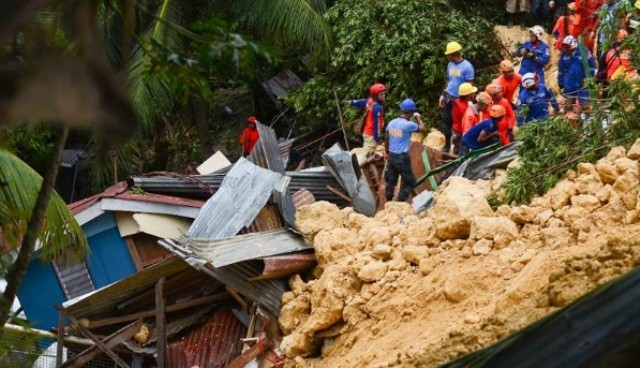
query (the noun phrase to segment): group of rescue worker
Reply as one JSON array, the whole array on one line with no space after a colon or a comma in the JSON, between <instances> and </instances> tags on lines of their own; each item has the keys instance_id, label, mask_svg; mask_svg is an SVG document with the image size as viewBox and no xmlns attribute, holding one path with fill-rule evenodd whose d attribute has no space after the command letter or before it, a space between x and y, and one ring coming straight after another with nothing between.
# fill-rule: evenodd
<instances>
[{"instance_id":1,"label":"group of rescue worker","mask_svg":"<svg viewBox=\"0 0 640 368\"><path fill-rule=\"evenodd\" d=\"M539 25L529 28L529 39L514 50L513 56L521 59L518 74L511 60L504 60L499 64L500 74L481 92L473 85L475 74L473 64L462 56L462 46L457 41L446 44L445 55L448 62L446 71L447 81L439 100L445 144L442 151L463 155L498 142L505 146L514 140L514 129L525 124L542 121L557 113L564 113L572 117L589 108L590 94L585 85L586 78L596 76L604 85L616 77L635 78L638 74L629 61L629 51L621 48L623 38L640 25L640 0L633 4L634 14L623 14L616 10L619 3L629 0L578 0L561 3L564 14L557 17L553 35L557 40L553 45L559 52L557 84L564 98L561 106L547 86L544 70L550 60L550 48L544 41L545 29ZM391 121L385 129L383 104L388 94L384 84L376 83L370 87L370 96L365 99L347 101L348 105L365 110L361 132L365 156L369 155L379 146L384 144L386 165L385 174L387 200L392 200L399 175L403 183L396 200L406 201L416 182L409 157L409 145L411 133L425 130L414 101L408 98L400 103L401 116ZM607 38L612 34L616 35L614 41ZM599 56L597 65L593 54ZM599 19L598 14L603 14L605 18ZM585 41L579 45L579 37ZM576 18L578 11L583 17Z\"/></svg>"}]
</instances>

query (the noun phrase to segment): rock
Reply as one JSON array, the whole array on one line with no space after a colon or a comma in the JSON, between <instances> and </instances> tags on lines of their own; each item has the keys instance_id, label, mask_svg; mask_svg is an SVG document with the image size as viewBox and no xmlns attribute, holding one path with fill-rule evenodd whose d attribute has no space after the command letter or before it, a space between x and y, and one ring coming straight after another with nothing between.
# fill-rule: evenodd
<instances>
[{"instance_id":1,"label":"rock","mask_svg":"<svg viewBox=\"0 0 640 368\"><path fill-rule=\"evenodd\" d=\"M493 212L487 202L484 192L467 179L459 177L451 177L445 181L444 185L440 187L436 196L436 204L432 211L436 224L436 235L441 239L464 239L468 238L470 232L472 219L476 216L491 216Z\"/></svg>"},{"instance_id":2,"label":"rock","mask_svg":"<svg viewBox=\"0 0 640 368\"><path fill-rule=\"evenodd\" d=\"M606 184L613 184L619 175L618 171L613 163L609 161L605 161L601 160L596 165L596 170L601 181Z\"/></svg>"},{"instance_id":3,"label":"rock","mask_svg":"<svg viewBox=\"0 0 640 368\"><path fill-rule=\"evenodd\" d=\"M579 163L577 166L577 170L580 175L592 175L596 174L596 169L594 165L590 163Z\"/></svg>"},{"instance_id":4,"label":"rock","mask_svg":"<svg viewBox=\"0 0 640 368\"><path fill-rule=\"evenodd\" d=\"M356 254L359 250L360 241L358 239L358 233L342 227L338 227L333 229L323 229L315 236L314 245L317 262L320 267L324 267L336 261ZM379 238L383 242L386 240L380 234ZM381 229L387 229L385 226Z\"/></svg>"},{"instance_id":5,"label":"rock","mask_svg":"<svg viewBox=\"0 0 640 368\"><path fill-rule=\"evenodd\" d=\"M603 185L598 175L596 174L590 174L586 175L582 175L578 177L575 181L576 187L580 194L589 194L594 195L601 189Z\"/></svg>"},{"instance_id":6,"label":"rock","mask_svg":"<svg viewBox=\"0 0 640 368\"><path fill-rule=\"evenodd\" d=\"M604 203L608 202L613 188L611 185L608 184L604 186L596 193L596 196L600 202Z\"/></svg>"},{"instance_id":7,"label":"rock","mask_svg":"<svg viewBox=\"0 0 640 368\"><path fill-rule=\"evenodd\" d=\"M357 295L353 300L346 305L343 311L343 318L346 323L353 326L366 319L369 316L363 311L363 307L367 301L363 298Z\"/></svg>"},{"instance_id":8,"label":"rock","mask_svg":"<svg viewBox=\"0 0 640 368\"><path fill-rule=\"evenodd\" d=\"M484 239L479 239L474 245L472 249L474 255L488 255L493 247L493 242L492 240Z\"/></svg>"},{"instance_id":9,"label":"rock","mask_svg":"<svg viewBox=\"0 0 640 368\"><path fill-rule=\"evenodd\" d=\"M325 229L333 229L342 225L342 216L338 207L334 204L324 201L320 201L309 205L302 206L296 210L296 224L300 233L308 239L313 240L316 234Z\"/></svg>"},{"instance_id":10,"label":"rock","mask_svg":"<svg viewBox=\"0 0 640 368\"><path fill-rule=\"evenodd\" d=\"M557 183L555 187L550 190L544 197L546 197L549 199L551 208L555 210L560 208L568 204L571 196L575 195L578 191L577 185L573 182L566 180L562 180Z\"/></svg>"},{"instance_id":11,"label":"rock","mask_svg":"<svg viewBox=\"0 0 640 368\"><path fill-rule=\"evenodd\" d=\"M624 147L620 146L617 146L612 148L606 157L607 160L613 161L617 159L627 157L626 151Z\"/></svg>"},{"instance_id":12,"label":"rock","mask_svg":"<svg viewBox=\"0 0 640 368\"><path fill-rule=\"evenodd\" d=\"M619 158L614 161L614 164L620 174L625 174L623 173L629 172L638 178L639 174L639 166L638 161L633 160L628 158Z\"/></svg>"},{"instance_id":13,"label":"rock","mask_svg":"<svg viewBox=\"0 0 640 368\"><path fill-rule=\"evenodd\" d=\"M287 291L289 292L284 292L281 298L281 304L284 305L296 298L296 296L293 292Z\"/></svg>"},{"instance_id":14,"label":"rock","mask_svg":"<svg viewBox=\"0 0 640 368\"><path fill-rule=\"evenodd\" d=\"M437 265L437 263L432 259L428 258L420 261L419 268L420 273L425 276L429 274L434 270Z\"/></svg>"},{"instance_id":15,"label":"rock","mask_svg":"<svg viewBox=\"0 0 640 368\"><path fill-rule=\"evenodd\" d=\"M538 212L537 208L532 207L524 205L516 207L512 207L509 217L512 221L518 224L533 223L535 219Z\"/></svg>"},{"instance_id":16,"label":"rock","mask_svg":"<svg viewBox=\"0 0 640 368\"><path fill-rule=\"evenodd\" d=\"M361 268L357 275L360 280L364 282L374 282L382 279L385 275L388 269L388 265L383 262L373 262L366 265Z\"/></svg>"},{"instance_id":17,"label":"rock","mask_svg":"<svg viewBox=\"0 0 640 368\"><path fill-rule=\"evenodd\" d=\"M625 216L625 224L634 224L638 222L639 216L638 212L635 208L634 210L627 211L626 215Z\"/></svg>"},{"instance_id":18,"label":"rock","mask_svg":"<svg viewBox=\"0 0 640 368\"><path fill-rule=\"evenodd\" d=\"M601 202L597 197L593 195L588 195L582 194L580 195L576 195L571 197L571 205L581 207L585 209L590 212L595 210L601 207Z\"/></svg>"},{"instance_id":19,"label":"rock","mask_svg":"<svg viewBox=\"0 0 640 368\"><path fill-rule=\"evenodd\" d=\"M619 193L627 209L631 210L636 208L638 192L640 182L637 177L631 171L627 171L618 178L613 185L613 190Z\"/></svg>"},{"instance_id":20,"label":"rock","mask_svg":"<svg viewBox=\"0 0 640 368\"><path fill-rule=\"evenodd\" d=\"M402 255L405 260L415 265L419 265L422 260L427 258L429 254L428 248L419 246L405 246Z\"/></svg>"},{"instance_id":21,"label":"rock","mask_svg":"<svg viewBox=\"0 0 640 368\"><path fill-rule=\"evenodd\" d=\"M386 244L379 244L373 247L372 256L378 259L383 260L387 260L391 258L392 250L391 246L390 246Z\"/></svg>"},{"instance_id":22,"label":"rock","mask_svg":"<svg viewBox=\"0 0 640 368\"><path fill-rule=\"evenodd\" d=\"M534 223L542 226L546 225L550 218L554 216L554 211L550 208L548 208L543 211L539 212L536 217Z\"/></svg>"},{"instance_id":23,"label":"rock","mask_svg":"<svg viewBox=\"0 0 640 368\"><path fill-rule=\"evenodd\" d=\"M627 156L629 159L636 160L640 159L640 138L638 138L631 147L627 153Z\"/></svg>"},{"instance_id":24,"label":"rock","mask_svg":"<svg viewBox=\"0 0 640 368\"><path fill-rule=\"evenodd\" d=\"M553 228L546 228L540 229L543 237L543 241L546 247L548 247L552 249L556 249L568 247L575 243L574 239L568 228L564 227L557 227Z\"/></svg>"},{"instance_id":25,"label":"rock","mask_svg":"<svg viewBox=\"0 0 640 368\"><path fill-rule=\"evenodd\" d=\"M280 312L279 319L280 327L285 334L290 334L297 326L308 318L311 310L310 295L301 295L285 304L284 304Z\"/></svg>"},{"instance_id":26,"label":"rock","mask_svg":"<svg viewBox=\"0 0 640 368\"><path fill-rule=\"evenodd\" d=\"M309 291L308 285L303 281L299 274L297 274L289 278L288 284L290 288L294 294L296 296L300 295L304 293L308 293Z\"/></svg>"},{"instance_id":27,"label":"rock","mask_svg":"<svg viewBox=\"0 0 640 368\"><path fill-rule=\"evenodd\" d=\"M515 223L506 217L491 217L477 216L473 218L471 227L470 236L471 239L488 239L493 240L497 234L504 234L510 237L512 240L518 236L518 229Z\"/></svg>"},{"instance_id":28,"label":"rock","mask_svg":"<svg viewBox=\"0 0 640 368\"><path fill-rule=\"evenodd\" d=\"M297 332L291 334L284 337L280 345L280 349L287 357L292 358L299 356L305 356L309 354L315 350L316 345L311 337L305 334Z\"/></svg>"}]
</instances>

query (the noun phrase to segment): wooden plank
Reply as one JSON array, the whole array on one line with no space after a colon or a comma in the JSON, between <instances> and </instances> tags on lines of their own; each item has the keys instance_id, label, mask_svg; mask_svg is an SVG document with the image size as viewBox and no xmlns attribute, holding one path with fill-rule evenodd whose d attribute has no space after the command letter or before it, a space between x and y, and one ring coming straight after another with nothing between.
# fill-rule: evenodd
<instances>
[{"instance_id":1,"label":"wooden plank","mask_svg":"<svg viewBox=\"0 0 640 368\"><path fill-rule=\"evenodd\" d=\"M166 308L163 288L164 290L165 277L163 276L158 281L155 288L156 314L156 340L157 338L156 359L158 368L166 368L166 345L165 318Z\"/></svg>"},{"instance_id":2,"label":"wooden plank","mask_svg":"<svg viewBox=\"0 0 640 368\"><path fill-rule=\"evenodd\" d=\"M346 201L351 202L352 200L349 196L340 190L331 186L332 185L326 185L326 188L333 193L340 197Z\"/></svg>"},{"instance_id":3,"label":"wooden plank","mask_svg":"<svg viewBox=\"0 0 640 368\"><path fill-rule=\"evenodd\" d=\"M139 332L142 326L142 319L140 319L120 329L102 340L102 341L108 348L112 349L121 343L129 339ZM79 353L70 360L64 363L60 368L77 368L82 367L97 357L102 353L97 346L92 346Z\"/></svg>"},{"instance_id":4,"label":"wooden plank","mask_svg":"<svg viewBox=\"0 0 640 368\"><path fill-rule=\"evenodd\" d=\"M225 286L225 290L240 304L243 309L243 310L248 311L249 309L249 304L243 299L241 295L240 295L233 289L228 286Z\"/></svg>"},{"instance_id":5,"label":"wooden plank","mask_svg":"<svg viewBox=\"0 0 640 368\"><path fill-rule=\"evenodd\" d=\"M64 345L64 324L66 318L64 312L59 311L59 319L57 329L57 335L56 358L56 367L60 367L62 363L62 357Z\"/></svg>"},{"instance_id":6,"label":"wooden plank","mask_svg":"<svg viewBox=\"0 0 640 368\"><path fill-rule=\"evenodd\" d=\"M156 315L156 309L120 316L107 318L101 320L91 321L89 325L91 329L119 323L129 322L141 318L151 317ZM230 296L225 292L211 295L197 299L190 300L174 304L166 308L167 313L173 312L197 306L208 304L226 299Z\"/></svg>"},{"instance_id":7,"label":"wooden plank","mask_svg":"<svg viewBox=\"0 0 640 368\"><path fill-rule=\"evenodd\" d=\"M137 271L141 271L143 269L142 262L139 255L132 236L126 236L125 239L128 248L135 265Z\"/></svg>"},{"instance_id":8,"label":"wooden plank","mask_svg":"<svg viewBox=\"0 0 640 368\"><path fill-rule=\"evenodd\" d=\"M87 328L79 322L76 318L69 314L67 314L65 309L61 305L56 305L56 309L60 311L65 311L65 313L69 319L78 329L84 336L93 340L96 345L113 360L117 364L124 368L130 368L118 355L109 348L96 336Z\"/></svg>"},{"instance_id":9,"label":"wooden plank","mask_svg":"<svg viewBox=\"0 0 640 368\"><path fill-rule=\"evenodd\" d=\"M230 362L227 366L227 368L242 368L246 366L250 361L257 357L270 348L272 344L269 338L258 341L251 349L250 349L245 352Z\"/></svg>"}]
</instances>

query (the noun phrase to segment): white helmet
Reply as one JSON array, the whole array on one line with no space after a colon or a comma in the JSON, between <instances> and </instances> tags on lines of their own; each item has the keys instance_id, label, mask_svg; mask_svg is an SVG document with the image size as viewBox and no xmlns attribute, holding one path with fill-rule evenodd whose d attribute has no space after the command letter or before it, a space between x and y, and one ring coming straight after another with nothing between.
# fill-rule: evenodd
<instances>
[{"instance_id":1,"label":"white helmet","mask_svg":"<svg viewBox=\"0 0 640 368\"><path fill-rule=\"evenodd\" d=\"M543 27L539 26L540 25L536 25L529 29L529 31L533 33L539 41L542 41L544 35L544 31Z\"/></svg>"},{"instance_id":2,"label":"white helmet","mask_svg":"<svg viewBox=\"0 0 640 368\"><path fill-rule=\"evenodd\" d=\"M574 49L578 47L578 43L576 39L571 35L566 35L568 36L565 36L562 42L563 45L567 45L570 46L571 49Z\"/></svg>"}]
</instances>

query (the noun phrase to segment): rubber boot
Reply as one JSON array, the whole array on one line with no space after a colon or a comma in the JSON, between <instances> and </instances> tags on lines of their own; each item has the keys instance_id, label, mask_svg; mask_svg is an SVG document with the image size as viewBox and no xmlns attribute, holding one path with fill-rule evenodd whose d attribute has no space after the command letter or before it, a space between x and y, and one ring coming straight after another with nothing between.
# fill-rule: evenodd
<instances>
[{"instance_id":1,"label":"rubber boot","mask_svg":"<svg viewBox=\"0 0 640 368\"><path fill-rule=\"evenodd\" d=\"M513 24L513 18L514 14L512 13L507 13L507 18L508 22L507 23L507 27L508 29L512 28Z\"/></svg>"},{"instance_id":2,"label":"rubber boot","mask_svg":"<svg viewBox=\"0 0 640 368\"><path fill-rule=\"evenodd\" d=\"M525 30L526 28L525 22L526 20L526 12L520 12L520 26L521 30Z\"/></svg>"}]
</instances>

